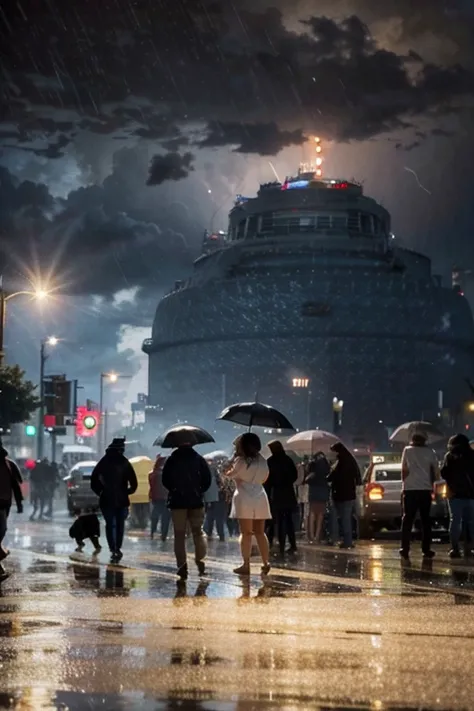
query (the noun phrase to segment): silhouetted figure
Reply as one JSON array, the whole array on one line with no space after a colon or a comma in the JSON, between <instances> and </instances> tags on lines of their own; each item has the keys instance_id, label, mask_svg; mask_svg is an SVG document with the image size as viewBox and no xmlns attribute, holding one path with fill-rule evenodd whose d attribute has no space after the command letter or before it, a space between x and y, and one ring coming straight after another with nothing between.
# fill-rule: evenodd
<instances>
[{"instance_id":1,"label":"silhouetted figure","mask_svg":"<svg viewBox=\"0 0 474 711\"><path fill-rule=\"evenodd\" d=\"M168 501L174 528L174 547L179 577L183 580L187 579L188 573L186 550L186 527L190 525L195 547L195 561L201 576L205 573L205 559L207 552L207 542L203 531L204 513L204 494L208 489L211 483L211 473L208 465L204 458L189 444L184 444L173 451L167 459L163 469L162 481L164 486L169 492Z\"/></svg>"},{"instance_id":2,"label":"silhouetted figure","mask_svg":"<svg viewBox=\"0 0 474 711\"><path fill-rule=\"evenodd\" d=\"M353 535L352 518L355 505L356 495L356 487L362 484L360 470L356 460L349 450L340 442L338 442L331 446L331 450L337 454L337 461L333 466L328 477L328 482L330 483L333 503L342 528L343 542L340 544L341 548L352 548L353 542Z\"/></svg>"},{"instance_id":3,"label":"silhouetted figure","mask_svg":"<svg viewBox=\"0 0 474 711\"><path fill-rule=\"evenodd\" d=\"M309 462L305 478L305 482L308 486L309 511L307 527L307 533L308 541L320 543L325 514L330 495L330 490L328 479L331 470L329 462L323 452L318 452Z\"/></svg>"},{"instance_id":4,"label":"silhouetted figure","mask_svg":"<svg viewBox=\"0 0 474 711\"><path fill-rule=\"evenodd\" d=\"M280 555L283 556L285 552L285 541L287 536L290 544L289 553L297 552L293 515L298 506L295 491L295 485L298 475L296 466L291 458L286 453L280 440L269 441L268 446L272 454L267 460L269 475L265 488L269 496L272 515L278 534Z\"/></svg>"},{"instance_id":5,"label":"silhouetted figure","mask_svg":"<svg viewBox=\"0 0 474 711\"><path fill-rule=\"evenodd\" d=\"M150 538L153 539L161 519L161 537L162 541L166 541L168 535L170 520L170 512L167 505L168 491L163 485L162 479L163 469L166 460L165 456L157 455L153 469L149 475L149 497L152 505Z\"/></svg>"},{"instance_id":6,"label":"silhouetted figure","mask_svg":"<svg viewBox=\"0 0 474 711\"><path fill-rule=\"evenodd\" d=\"M413 434L411 443L404 450L402 456L402 506L403 510L400 555L405 559L409 557L412 529L418 511L420 516L422 535L422 553L427 558L432 558L435 554L431 549L432 540L430 512L432 500L432 495L434 482L440 479L440 473L438 461L436 454L432 449L426 446L427 439L424 434Z\"/></svg>"},{"instance_id":7,"label":"silhouetted figure","mask_svg":"<svg viewBox=\"0 0 474 711\"><path fill-rule=\"evenodd\" d=\"M21 489L21 485L22 481L20 472L16 464L8 458L8 453L0 444L0 581L8 576L1 563L8 555L8 551L4 549L2 544L7 531L7 522L12 502L12 498L15 498L18 513L23 512L23 497Z\"/></svg>"},{"instance_id":8,"label":"silhouetted figure","mask_svg":"<svg viewBox=\"0 0 474 711\"><path fill-rule=\"evenodd\" d=\"M123 556L121 549L124 536L125 524L130 504L129 498L136 490L138 486L136 474L128 459L124 456L125 446L125 439L115 438L107 449L105 454L94 468L91 478L91 488L100 500L100 506L106 525L106 535L111 555L112 562L119 562Z\"/></svg>"},{"instance_id":9,"label":"silhouetted figure","mask_svg":"<svg viewBox=\"0 0 474 711\"><path fill-rule=\"evenodd\" d=\"M459 544L463 527L469 541L465 540L464 553L467 556L471 555L471 546L474 539L474 451L470 446L469 440L465 434L457 434L449 440L448 449L441 470L441 476L446 481L448 488L448 501L450 512L450 538L452 548L450 552L451 558L461 558Z\"/></svg>"}]
</instances>

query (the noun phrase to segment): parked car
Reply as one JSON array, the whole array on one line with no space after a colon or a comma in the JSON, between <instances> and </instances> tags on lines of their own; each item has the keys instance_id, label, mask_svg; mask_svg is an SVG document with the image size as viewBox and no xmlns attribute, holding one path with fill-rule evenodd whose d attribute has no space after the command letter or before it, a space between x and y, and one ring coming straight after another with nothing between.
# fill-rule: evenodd
<instances>
[{"instance_id":1,"label":"parked car","mask_svg":"<svg viewBox=\"0 0 474 711\"><path fill-rule=\"evenodd\" d=\"M360 529L361 538L369 538L383 529L392 530L399 530L401 526L402 509L401 502L402 491L401 462L385 461L378 461L387 458L382 455L374 455L371 463L365 473L362 487L359 495ZM445 482L437 482L433 495L433 503L431 509L431 517L433 521L433 527L445 530L448 526L449 514L447 503L447 490Z\"/></svg>"},{"instance_id":2,"label":"parked car","mask_svg":"<svg viewBox=\"0 0 474 711\"><path fill-rule=\"evenodd\" d=\"M90 489L90 483L92 472L96 464L96 461L81 461L74 465L68 474L64 479L67 489L67 505L70 515L85 509L91 509L95 510L99 508L99 499L95 493Z\"/></svg>"}]
</instances>

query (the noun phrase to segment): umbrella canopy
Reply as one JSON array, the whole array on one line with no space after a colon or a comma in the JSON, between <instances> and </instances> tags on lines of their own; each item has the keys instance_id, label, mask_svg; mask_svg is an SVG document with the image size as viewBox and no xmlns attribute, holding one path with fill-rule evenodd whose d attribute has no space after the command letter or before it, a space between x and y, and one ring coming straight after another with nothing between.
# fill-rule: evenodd
<instances>
[{"instance_id":1,"label":"umbrella canopy","mask_svg":"<svg viewBox=\"0 0 474 711\"><path fill-rule=\"evenodd\" d=\"M248 427L249 429L253 426L294 431L295 428L283 414L271 406L262 403L255 402L251 403L240 403L231 405L222 411L217 419L224 420Z\"/></svg>"},{"instance_id":2,"label":"umbrella canopy","mask_svg":"<svg viewBox=\"0 0 474 711\"><path fill-rule=\"evenodd\" d=\"M205 430L199 427L191 425L178 425L169 429L162 435L157 438L152 446L159 446L163 448L172 449L184 445L196 445L216 442L214 438Z\"/></svg>"},{"instance_id":3,"label":"umbrella canopy","mask_svg":"<svg viewBox=\"0 0 474 711\"><path fill-rule=\"evenodd\" d=\"M320 451L328 453L331 446L340 440L340 438L329 432L321 430L308 430L295 434L287 440L286 448L293 451L300 456L309 455L313 455Z\"/></svg>"},{"instance_id":4,"label":"umbrella canopy","mask_svg":"<svg viewBox=\"0 0 474 711\"><path fill-rule=\"evenodd\" d=\"M418 434L425 436L429 444L445 439L445 435L438 426L429 422L419 421L413 421L404 423L395 429L395 430L390 437L390 441L404 444L408 444L413 436L413 435Z\"/></svg>"}]
</instances>

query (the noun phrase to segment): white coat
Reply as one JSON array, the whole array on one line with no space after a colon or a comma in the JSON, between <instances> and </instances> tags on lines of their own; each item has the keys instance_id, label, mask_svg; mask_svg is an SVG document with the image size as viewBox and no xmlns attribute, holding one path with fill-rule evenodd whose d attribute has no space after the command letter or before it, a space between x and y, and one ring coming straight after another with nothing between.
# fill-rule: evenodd
<instances>
[{"instance_id":1,"label":"white coat","mask_svg":"<svg viewBox=\"0 0 474 711\"><path fill-rule=\"evenodd\" d=\"M228 476L236 480L236 489L233 496L231 514L231 518L244 519L264 520L271 519L271 513L268 498L263 485L269 474L267 462L259 453L256 458L248 462L244 457L237 457Z\"/></svg>"}]
</instances>

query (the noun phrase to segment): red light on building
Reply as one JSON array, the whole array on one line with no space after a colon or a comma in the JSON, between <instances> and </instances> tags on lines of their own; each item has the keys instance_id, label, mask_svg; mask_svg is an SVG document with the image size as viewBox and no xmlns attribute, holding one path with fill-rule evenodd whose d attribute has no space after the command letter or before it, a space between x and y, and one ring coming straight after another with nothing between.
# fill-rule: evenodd
<instances>
[{"instance_id":1,"label":"red light on building","mask_svg":"<svg viewBox=\"0 0 474 711\"><path fill-rule=\"evenodd\" d=\"M56 425L56 416L54 415L44 415L44 425L46 428L55 427Z\"/></svg>"}]
</instances>

